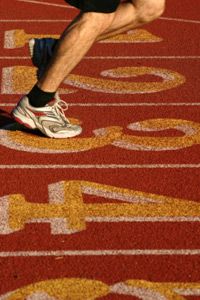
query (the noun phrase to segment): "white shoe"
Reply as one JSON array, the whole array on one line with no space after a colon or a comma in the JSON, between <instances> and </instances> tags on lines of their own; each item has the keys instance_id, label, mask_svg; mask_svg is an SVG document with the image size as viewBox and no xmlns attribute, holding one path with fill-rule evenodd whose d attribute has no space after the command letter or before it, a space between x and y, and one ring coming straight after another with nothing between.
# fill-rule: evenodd
<instances>
[{"instance_id":1,"label":"white shoe","mask_svg":"<svg viewBox=\"0 0 200 300\"><path fill-rule=\"evenodd\" d=\"M64 111L68 109L67 104L63 101L59 99L57 94L57 98L52 106L48 104L43 107L34 107L30 105L28 97L24 96L19 102L16 107L11 113L13 117L18 123L22 124L27 127L33 129L38 129L44 134L49 137L54 138L67 138L76 136L82 133L82 129L80 126L71 124L69 120L66 117Z\"/></svg>"}]
</instances>

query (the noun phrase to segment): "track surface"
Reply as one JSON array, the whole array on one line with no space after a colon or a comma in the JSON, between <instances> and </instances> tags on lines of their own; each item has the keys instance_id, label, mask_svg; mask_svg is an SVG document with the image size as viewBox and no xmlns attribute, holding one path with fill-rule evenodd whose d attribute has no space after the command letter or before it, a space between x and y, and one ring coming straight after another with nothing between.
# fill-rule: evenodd
<instances>
[{"instance_id":1,"label":"track surface","mask_svg":"<svg viewBox=\"0 0 200 300\"><path fill-rule=\"evenodd\" d=\"M160 19L143 28L94 45L87 55L62 85L60 92L62 97L69 105L68 115L84 127L83 135L75 139L55 141L16 126L9 117L9 113L19 99L35 82L35 71L29 57L27 43L30 36L59 35L77 12L61 0L9 1L1 0L0 15L1 32L0 67L1 93L0 97L1 125L12 124L8 128L0 130L0 149L1 153L0 172L0 295L0 299L52 300L57 299L111 299L163 299L200 299L200 243L199 239L200 221L199 185L200 177L200 124L199 39L200 23L198 13L199 5L196 0L168 1L165 13Z\"/></svg>"}]
</instances>

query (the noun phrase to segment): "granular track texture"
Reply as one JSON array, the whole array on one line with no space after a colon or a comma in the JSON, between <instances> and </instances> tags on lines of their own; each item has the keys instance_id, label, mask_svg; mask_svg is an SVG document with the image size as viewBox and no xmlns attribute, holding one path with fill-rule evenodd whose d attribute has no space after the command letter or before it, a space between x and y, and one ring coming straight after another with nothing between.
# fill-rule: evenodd
<instances>
[{"instance_id":1,"label":"granular track texture","mask_svg":"<svg viewBox=\"0 0 200 300\"><path fill-rule=\"evenodd\" d=\"M0 300L65 300L90 300L94 299L117 300L139 299L150 300L200 300L200 242L199 237L200 223L200 195L199 191L200 173L200 115L199 36L200 32L199 5L196 0L167 0L165 14L153 23L100 42L96 42L84 58L63 83L60 89L60 97L70 105L66 116L83 126L83 134L76 138L58 140L46 138L36 131L26 130L12 121L9 114L18 101L21 95L26 93L36 81L36 70L31 63L27 42L31 37L58 36L78 11L61 0L1 0L0 17L1 30L0 61L1 90L0 101L0 183Z\"/></svg>"}]
</instances>

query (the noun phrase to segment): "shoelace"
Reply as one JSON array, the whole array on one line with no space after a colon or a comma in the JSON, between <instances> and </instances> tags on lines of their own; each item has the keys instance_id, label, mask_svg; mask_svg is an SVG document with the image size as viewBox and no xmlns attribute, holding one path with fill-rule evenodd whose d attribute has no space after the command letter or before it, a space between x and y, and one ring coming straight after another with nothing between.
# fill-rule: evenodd
<instances>
[{"instance_id":1,"label":"shoelace","mask_svg":"<svg viewBox=\"0 0 200 300\"><path fill-rule=\"evenodd\" d=\"M66 117L64 111L68 110L68 105L65 101L61 100L58 94L59 93L56 93L55 98L55 103L52 107L53 110L55 110L56 114L61 117L61 118L64 122L65 123L69 124L70 123L68 119Z\"/></svg>"}]
</instances>

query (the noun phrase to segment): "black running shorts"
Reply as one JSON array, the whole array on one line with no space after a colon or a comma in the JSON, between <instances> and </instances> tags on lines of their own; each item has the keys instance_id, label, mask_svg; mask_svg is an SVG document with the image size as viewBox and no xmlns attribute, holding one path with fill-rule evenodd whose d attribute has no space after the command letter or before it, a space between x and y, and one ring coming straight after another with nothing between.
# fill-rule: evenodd
<instances>
[{"instance_id":1,"label":"black running shorts","mask_svg":"<svg viewBox=\"0 0 200 300\"><path fill-rule=\"evenodd\" d=\"M93 12L106 13L110 13L115 12L120 2L120 0L65 0L66 2L75 7L79 9L84 12Z\"/></svg>"}]
</instances>

